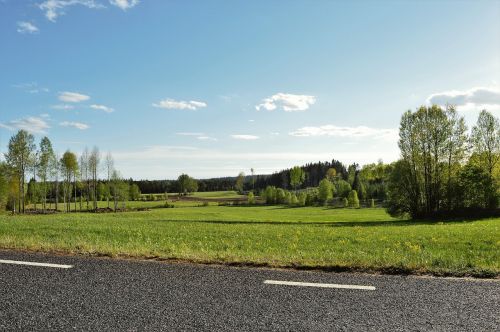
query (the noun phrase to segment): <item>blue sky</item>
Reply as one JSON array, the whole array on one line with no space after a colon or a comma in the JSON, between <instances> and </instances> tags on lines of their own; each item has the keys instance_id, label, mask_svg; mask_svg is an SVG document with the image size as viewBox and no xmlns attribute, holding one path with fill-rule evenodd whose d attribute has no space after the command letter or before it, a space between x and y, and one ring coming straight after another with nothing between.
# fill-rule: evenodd
<instances>
[{"instance_id":1,"label":"blue sky","mask_svg":"<svg viewBox=\"0 0 500 332\"><path fill-rule=\"evenodd\" d=\"M430 103L454 103L471 125L480 110L485 108L500 116L500 1L246 1L94 0L0 0L0 151L5 151L8 138L19 128L29 129L38 138L48 134L59 153L69 149L79 153L86 147L98 146L102 152L111 151L123 176L152 179L175 178L182 172L198 177L233 176L252 167L261 174L313 161L336 159L363 164L382 159L387 162L398 159L397 130L401 114L406 110Z\"/></svg>"}]
</instances>

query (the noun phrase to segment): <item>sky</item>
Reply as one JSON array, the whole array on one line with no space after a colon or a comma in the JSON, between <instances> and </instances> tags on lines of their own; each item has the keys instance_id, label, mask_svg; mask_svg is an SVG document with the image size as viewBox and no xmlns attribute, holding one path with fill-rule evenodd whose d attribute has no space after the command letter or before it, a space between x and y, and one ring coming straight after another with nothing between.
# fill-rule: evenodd
<instances>
[{"instance_id":1,"label":"sky","mask_svg":"<svg viewBox=\"0 0 500 332\"><path fill-rule=\"evenodd\" d=\"M6 152L8 140L18 129L25 129L34 134L38 143L42 136L48 136L60 154L69 149L78 154L86 147L98 146L103 154L111 151L121 175L138 179L173 179L183 172L198 178L235 176L240 172L265 174L309 162L337 160L347 163L391 162L398 159L398 127L402 113L423 105L452 103L472 127L480 110L485 108L500 117L500 1L358 1L210 0L0 0L0 152Z\"/></svg>"}]
</instances>

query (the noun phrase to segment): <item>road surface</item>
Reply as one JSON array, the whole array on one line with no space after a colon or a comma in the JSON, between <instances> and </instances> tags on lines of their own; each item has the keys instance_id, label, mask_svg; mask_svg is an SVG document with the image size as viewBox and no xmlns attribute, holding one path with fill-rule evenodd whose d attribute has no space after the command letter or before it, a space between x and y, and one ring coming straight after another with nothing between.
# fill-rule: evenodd
<instances>
[{"instance_id":1,"label":"road surface","mask_svg":"<svg viewBox=\"0 0 500 332\"><path fill-rule=\"evenodd\" d=\"M0 251L0 330L26 330L157 331L161 330L238 331L273 330L282 331L372 330L401 331L498 331L500 327L500 280L477 280L314 272L211 266L143 261L135 261L20 253L12 251ZM53 266L35 265L26 262L57 264Z\"/></svg>"}]
</instances>

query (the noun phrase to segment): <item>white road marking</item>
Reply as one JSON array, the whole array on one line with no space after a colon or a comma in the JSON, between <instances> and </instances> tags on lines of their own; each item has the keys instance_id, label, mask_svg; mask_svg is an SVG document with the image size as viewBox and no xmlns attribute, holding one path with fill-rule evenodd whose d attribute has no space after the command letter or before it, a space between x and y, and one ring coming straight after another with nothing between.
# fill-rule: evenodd
<instances>
[{"instance_id":1,"label":"white road marking","mask_svg":"<svg viewBox=\"0 0 500 332\"><path fill-rule=\"evenodd\" d=\"M71 265L67 265L55 264L47 263L31 262L23 261L5 260L1 260L0 258L0 264L5 264L24 265L32 266L45 267L60 268L65 269L69 269L74 267Z\"/></svg>"},{"instance_id":2,"label":"white road marking","mask_svg":"<svg viewBox=\"0 0 500 332\"><path fill-rule=\"evenodd\" d=\"M349 289L366 290L376 290L375 286L352 285L334 284L318 283L296 282L288 281L268 280L264 280L264 284L280 285L295 286L309 287L330 288Z\"/></svg>"}]
</instances>

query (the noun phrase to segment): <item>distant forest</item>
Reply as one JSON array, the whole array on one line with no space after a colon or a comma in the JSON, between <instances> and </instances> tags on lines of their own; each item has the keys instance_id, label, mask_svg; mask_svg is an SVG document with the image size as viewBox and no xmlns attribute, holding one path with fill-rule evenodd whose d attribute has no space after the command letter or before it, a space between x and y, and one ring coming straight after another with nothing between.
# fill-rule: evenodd
<instances>
[{"instance_id":1,"label":"distant forest","mask_svg":"<svg viewBox=\"0 0 500 332\"><path fill-rule=\"evenodd\" d=\"M304 182L296 189L301 189L309 187L317 187L329 169L333 167L343 180L348 180L348 168L341 162L334 159L330 162L322 162L310 163L301 167L307 175ZM262 175L246 175L244 181L244 191L254 190L259 191L263 190L268 186L273 186L285 189L291 189L290 182L290 168L272 174ZM169 192L180 192L179 184L177 180L134 180L130 179L129 184L137 184L142 194L151 194ZM235 185L237 176L232 177L225 177L205 179L197 179L199 192L235 190ZM357 163L350 166L352 167L358 168ZM252 176L255 181L252 181Z\"/></svg>"}]
</instances>

